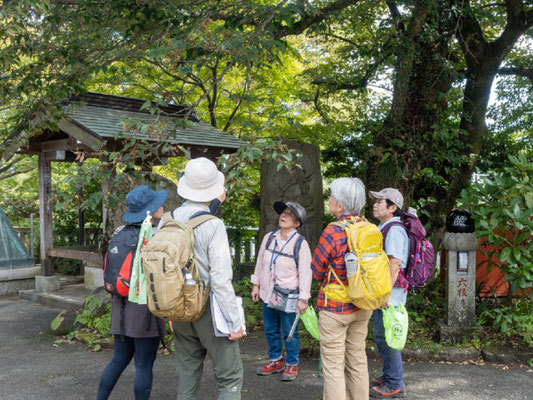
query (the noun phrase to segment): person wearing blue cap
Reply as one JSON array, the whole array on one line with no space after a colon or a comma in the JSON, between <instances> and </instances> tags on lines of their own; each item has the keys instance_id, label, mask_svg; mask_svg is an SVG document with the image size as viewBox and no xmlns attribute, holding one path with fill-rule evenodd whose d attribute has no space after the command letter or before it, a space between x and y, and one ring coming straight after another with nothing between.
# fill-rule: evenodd
<instances>
[{"instance_id":1,"label":"person wearing blue cap","mask_svg":"<svg viewBox=\"0 0 533 400\"><path fill-rule=\"evenodd\" d=\"M142 305L131 302L124 298L112 296L112 316L110 333L114 334L114 353L112 359L103 370L98 389L97 400L107 400L116 383L124 370L134 357L135 368L134 393L136 400L142 400L149 399L151 391L153 375L152 370L162 334L166 329L165 321L157 318L150 313L146 305ZM153 191L149 186L141 185L128 193L126 197L128 208L122 218L127 224L120 227L115 231L114 235L125 229L129 229L137 234L130 235L131 244L136 247L141 224L149 212L152 217L153 225L162 217L164 212L163 205L168 196L168 192L164 190Z\"/></svg>"}]
</instances>

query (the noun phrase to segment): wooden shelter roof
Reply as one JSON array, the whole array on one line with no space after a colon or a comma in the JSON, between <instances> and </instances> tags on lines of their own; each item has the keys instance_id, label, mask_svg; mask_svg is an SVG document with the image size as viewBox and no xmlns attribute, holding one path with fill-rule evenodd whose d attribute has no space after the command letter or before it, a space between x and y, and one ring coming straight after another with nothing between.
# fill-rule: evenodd
<instances>
[{"instance_id":1,"label":"wooden shelter roof","mask_svg":"<svg viewBox=\"0 0 533 400\"><path fill-rule=\"evenodd\" d=\"M59 132L46 131L29 138L26 146L20 147L25 138L23 132L14 133L5 141L9 143L8 153L21 152L30 153L84 150L88 157L93 152L103 149L114 151L120 149L125 138L134 138L154 142L159 141L157 137L130 128L123 130L124 121L136 121L150 125L162 124L166 142L173 145L181 145L187 149L202 153L211 152L215 155L234 152L244 143L239 139L199 120L191 107L174 105L158 106L160 114L153 114L147 109L142 109L147 100L89 92L71 99L64 104L65 118L59 122ZM50 154L49 159L70 161L70 157L61 158L61 154ZM183 128L183 119L188 119L187 128ZM176 156L182 154L168 154L165 156Z\"/></svg>"}]
</instances>

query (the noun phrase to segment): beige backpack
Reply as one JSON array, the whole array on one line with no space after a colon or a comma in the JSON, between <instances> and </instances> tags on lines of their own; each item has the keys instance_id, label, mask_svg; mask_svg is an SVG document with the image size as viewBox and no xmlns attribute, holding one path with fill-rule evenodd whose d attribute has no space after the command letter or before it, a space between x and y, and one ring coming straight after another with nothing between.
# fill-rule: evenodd
<instances>
[{"instance_id":1,"label":"beige backpack","mask_svg":"<svg viewBox=\"0 0 533 400\"><path fill-rule=\"evenodd\" d=\"M141 249L142 262L145 272L147 284L147 305L151 313L158 317L168 321L185 322L193 322L199 319L204 313L210 290L200 278L194 252L194 234L193 229L208 220L217 218L211 215L201 215L185 223L179 222L173 219L171 213L167 212L163 216L160 229ZM190 273L195 282L194 284L185 284L185 273Z\"/></svg>"}]
</instances>

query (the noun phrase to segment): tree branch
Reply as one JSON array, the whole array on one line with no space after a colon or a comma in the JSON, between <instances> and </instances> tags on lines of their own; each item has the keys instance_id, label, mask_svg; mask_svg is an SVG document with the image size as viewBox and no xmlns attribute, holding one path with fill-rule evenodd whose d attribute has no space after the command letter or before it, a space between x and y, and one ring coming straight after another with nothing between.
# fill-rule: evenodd
<instances>
[{"instance_id":1,"label":"tree branch","mask_svg":"<svg viewBox=\"0 0 533 400\"><path fill-rule=\"evenodd\" d=\"M391 0L387 0L386 3L392 16L395 21L396 28L399 33L403 33L405 31L405 27L403 22L402 21L402 16L395 2Z\"/></svg>"},{"instance_id":2,"label":"tree branch","mask_svg":"<svg viewBox=\"0 0 533 400\"><path fill-rule=\"evenodd\" d=\"M503 67L498 70L498 75L510 75L526 77L527 78L533 82L533 67L532 69L528 69L515 67Z\"/></svg>"},{"instance_id":3,"label":"tree branch","mask_svg":"<svg viewBox=\"0 0 533 400\"><path fill-rule=\"evenodd\" d=\"M322 117L326 124L328 124L331 122L330 121L326 114L322 111L320 107L319 102L320 89L318 88L316 92L316 94L313 99L313 103L318 114Z\"/></svg>"},{"instance_id":4,"label":"tree branch","mask_svg":"<svg viewBox=\"0 0 533 400\"><path fill-rule=\"evenodd\" d=\"M27 169L16 171L15 171L11 173L2 175L0 173L0 181L17 175L29 172L33 170L33 168L27 168Z\"/></svg>"},{"instance_id":5,"label":"tree branch","mask_svg":"<svg viewBox=\"0 0 533 400\"><path fill-rule=\"evenodd\" d=\"M337 0L332 3L318 10L311 15L293 24L292 27L284 26L276 30L274 37L278 39L291 35L297 35L302 33L312 25L322 21L331 13L335 11L339 11L356 4L362 0Z\"/></svg>"},{"instance_id":6,"label":"tree branch","mask_svg":"<svg viewBox=\"0 0 533 400\"><path fill-rule=\"evenodd\" d=\"M392 53L392 47L387 44L385 48L381 58L373 63L369 64L369 65L364 75L355 83L339 83L332 81L323 80L319 79L312 81L312 84L318 85L325 86L332 90L356 90L366 88L368 84L371 77Z\"/></svg>"},{"instance_id":7,"label":"tree branch","mask_svg":"<svg viewBox=\"0 0 533 400\"><path fill-rule=\"evenodd\" d=\"M507 54L514 45L517 39L529 28L533 25L533 9L526 13L524 3L520 0L505 0L507 17L507 23L500 37L490 44L490 47L493 52Z\"/></svg>"}]
</instances>

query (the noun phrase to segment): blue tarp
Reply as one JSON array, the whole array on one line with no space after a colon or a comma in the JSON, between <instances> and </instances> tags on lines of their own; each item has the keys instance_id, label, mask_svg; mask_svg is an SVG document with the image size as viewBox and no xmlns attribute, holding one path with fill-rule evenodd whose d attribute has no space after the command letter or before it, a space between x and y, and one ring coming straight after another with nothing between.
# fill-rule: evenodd
<instances>
[{"instance_id":1,"label":"blue tarp","mask_svg":"<svg viewBox=\"0 0 533 400\"><path fill-rule=\"evenodd\" d=\"M30 254L14 229L1 207L0 208L0 269L6 269L30 267L35 265L34 259Z\"/></svg>"}]
</instances>

